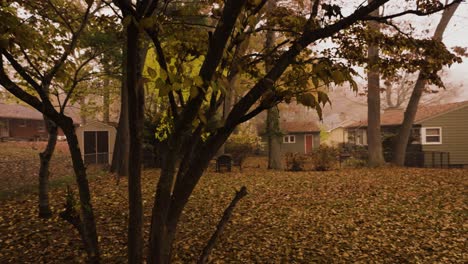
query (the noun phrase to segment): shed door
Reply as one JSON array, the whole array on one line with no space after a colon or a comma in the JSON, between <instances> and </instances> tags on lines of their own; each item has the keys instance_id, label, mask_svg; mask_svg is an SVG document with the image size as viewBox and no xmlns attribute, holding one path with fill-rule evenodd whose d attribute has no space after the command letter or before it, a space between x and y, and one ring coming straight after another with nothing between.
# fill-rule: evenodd
<instances>
[{"instance_id":1,"label":"shed door","mask_svg":"<svg viewBox=\"0 0 468 264\"><path fill-rule=\"evenodd\" d=\"M109 145L108 143L109 135L108 131L84 131L84 160L86 164L109 164Z\"/></svg>"},{"instance_id":2,"label":"shed door","mask_svg":"<svg viewBox=\"0 0 468 264\"><path fill-rule=\"evenodd\" d=\"M310 135L305 135L305 154L308 154L312 152L313 150L313 135L309 134Z\"/></svg>"}]
</instances>

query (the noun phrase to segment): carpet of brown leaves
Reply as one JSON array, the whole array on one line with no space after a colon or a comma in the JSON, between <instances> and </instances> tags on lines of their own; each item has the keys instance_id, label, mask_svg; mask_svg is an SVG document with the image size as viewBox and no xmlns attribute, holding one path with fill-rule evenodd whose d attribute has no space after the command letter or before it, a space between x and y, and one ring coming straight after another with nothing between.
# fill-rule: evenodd
<instances>
[{"instance_id":1,"label":"carpet of brown leaves","mask_svg":"<svg viewBox=\"0 0 468 264\"><path fill-rule=\"evenodd\" d=\"M174 263L193 263L211 234L224 209L233 197L235 190L244 184L250 193L240 203L212 255L211 263L345 263L349 262L378 263L467 263L467 213L466 194L468 179L468 170L404 169L393 168L344 170L328 172L271 172L263 169L246 168L243 173L234 172L221 174L209 172L202 178L189 203L181 220L174 253ZM51 190L51 201L55 215L51 220L41 220L37 218L36 195L27 195L20 198L1 201L0 214L0 263L79 263L84 261L84 254L76 231L57 216L62 207L65 195L63 187ZM100 174L91 181L103 263L126 263L127 186L124 178L118 186L112 175ZM147 236L150 214L158 170L145 170L143 177L143 191L145 214L145 231Z\"/></svg>"}]
</instances>

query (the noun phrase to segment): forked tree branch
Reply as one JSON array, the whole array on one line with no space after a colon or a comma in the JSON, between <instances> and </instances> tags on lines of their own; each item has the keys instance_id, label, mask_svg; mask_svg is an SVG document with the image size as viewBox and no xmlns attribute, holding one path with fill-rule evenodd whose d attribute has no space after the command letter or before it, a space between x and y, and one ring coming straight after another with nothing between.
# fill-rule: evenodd
<instances>
[{"instance_id":1,"label":"forked tree branch","mask_svg":"<svg viewBox=\"0 0 468 264\"><path fill-rule=\"evenodd\" d=\"M85 28L88 22L89 17L92 6L92 4L88 5L83 18L79 27L77 31L75 32L72 31L72 38L69 45L66 47L63 53L60 58L56 61L54 65L45 75L42 81L45 86L49 85L52 80L58 71L62 66L65 62L70 54L75 48L77 44L79 38L81 34Z\"/></svg>"}]
</instances>

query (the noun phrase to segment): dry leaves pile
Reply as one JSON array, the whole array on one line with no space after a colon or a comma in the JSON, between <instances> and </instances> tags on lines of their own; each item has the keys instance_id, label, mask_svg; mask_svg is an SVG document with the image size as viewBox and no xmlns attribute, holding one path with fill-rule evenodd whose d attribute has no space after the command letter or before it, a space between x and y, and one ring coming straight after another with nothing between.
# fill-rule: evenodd
<instances>
[{"instance_id":1,"label":"dry leaves pile","mask_svg":"<svg viewBox=\"0 0 468 264\"><path fill-rule=\"evenodd\" d=\"M187 207L181 220L174 252L174 263L193 263L211 234L224 209L233 197L235 190L245 184L249 193L235 210L232 219L213 252L211 259L213 263L320 263L369 262L390 263L421 262L466 263L468 259L466 251L467 215L466 193L468 180L468 170L396 169L395 168L347 170L327 172L271 172L261 169L248 168L242 173L207 173L202 179ZM30 195L20 199L3 201L0 210L0 263L54 263L83 262L84 256L77 233L66 223L56 217L49 220L39 220L36 216L36 196ZM103 263L125 263L127 206L126 182L123 178L118 186L110 175L100 175L91 181L103 259ZM158 174L158 170L146 170L144 174L145 231L147 235L154 190ZM51 190L51 201L56 216L61 209L65 194L63 188Z\"/></svg>"}]
</instances>

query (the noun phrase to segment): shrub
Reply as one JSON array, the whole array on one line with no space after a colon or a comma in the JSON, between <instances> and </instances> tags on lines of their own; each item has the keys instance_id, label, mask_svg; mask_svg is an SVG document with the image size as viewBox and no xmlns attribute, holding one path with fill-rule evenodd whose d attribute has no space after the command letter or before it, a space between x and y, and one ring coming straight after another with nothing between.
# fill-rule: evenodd
<instances>
[{"instance_id":1,"label":"shrub","mask_svg":"<svg viewBox=\"0 0 468 264\"><path fill-rule=\"evenodd\" d=\"M244 126L241 126L237 134L232 134L228 139L225 144L225 153L230 154L235 164L239 165L241 171L243 163L248 156L253 155L259 151L261 144L261 138L257 134L253 128L248 124Z\"/></svg>"},{"instance_id":2,"label":"shrub","mask_svg":"<svg viewBox=\"0 0 468 264\"><path fill-rule=\"evenodd\" d=\"M351 158L346 159L342 164L343 167L352 168L359 168L366 167L367 165L367 161L362 159L360 159L353 157L349 157Z\"/></svg>"},{"instance_id":3,"label":"shrub","mask_svg":"<svg viewBox=\"0 0 468 264\"><path fill-rule=\"evenodd\" d=\"M286 169L290 171L302 171L304 170L304 166L307 160L307 156L302 154L296 153L286 153L285 158L286 156Z\"/></svg>"},{"instance_id":4,"label":"shrub","mask_svg":"<svg viewBox=\"0 0 468 264\"><path fill-rule=\"evenodd\" d=\"M312 158L312 162L315 170L320 171L326 171L330 170L334 168L337 162L337 158L339 154L339 150L337 148L326 146L320 146L320 148L316 151L311 154Z\"/></svg>"}]
</instances>

